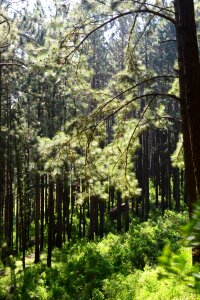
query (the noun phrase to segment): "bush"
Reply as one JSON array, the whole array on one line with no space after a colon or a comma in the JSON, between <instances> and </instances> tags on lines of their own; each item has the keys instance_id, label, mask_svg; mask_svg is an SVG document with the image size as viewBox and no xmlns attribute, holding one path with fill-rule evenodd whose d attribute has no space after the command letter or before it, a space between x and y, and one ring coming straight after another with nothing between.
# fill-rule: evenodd
<instances>
[{"instance_id":1,"label":"bush","mask_svg":"<svg viewBox=\"0 0 200 300\"><path fill-rule=\"evenodd\" d=\"M139 224L134 221L131 223L129 233L115 234L110 233L102 239L98 239L93 242L88 242L84 239L79 241L73 245L65 244L62 250L55 249L53 253L53 261L52 268L48 269L44 265L40 264L34 265L17 275L17 289L15 292L15 299L53 299L79 300L128 299L161 299L159 298L148 298L155 293L161 295L155 285L159 285L167 294L168 290L162 284L158 283L157 277L158 271L153 268L156 264L158 255L159 257L166 242L170 243L173 250L180 248L181 242L181 235L180 226L186 223L187 219L186 215L166 211L164 217L159 217L157 221L151 220ZM170 298L173 292L169 292ZM166 299L171 299L163 296L164 291L162 296ZM173 290L173 285L171 281L171 287Z\"/></svg>"},{"instance_id":2,"label":"bush","mask_svg":"<svg viewBox=\"0 0 200 300\"><path fill-rule=\"evenodd\" d=\"M164 217L159 217L156 223L150 219L146 222L136 225L131 223L130 229L127 235L126 242L128 245L130 255L130 259L133 266L138 269L143 269L147 263L149 265L154 265L157 261L157 257L161 255L162 250L166 243L170 243L172 246L172 250L174 251L180 248L182 239L181 226L186 223L188 218L186 214L178 214L174 212L170 211L166 211Z\"/></svg>"}]
</instances>

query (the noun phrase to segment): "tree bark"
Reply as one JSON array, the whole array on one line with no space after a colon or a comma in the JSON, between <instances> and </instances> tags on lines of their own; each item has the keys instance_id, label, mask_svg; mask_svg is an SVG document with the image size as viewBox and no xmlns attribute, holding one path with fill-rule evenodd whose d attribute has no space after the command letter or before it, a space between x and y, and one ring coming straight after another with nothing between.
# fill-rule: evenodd
<instances>
[{"instance_id":1,"label":"tree bark","mask_svg":"<svg viewBox=\"0 0 200 300\"><path fill-rule=\"evenodd\" d=\"M200 107L199 103L200 95L200 74L199 53L198 48L196 28L194 12L194 5L193 0L176 0L175 3L177 11L178 12L176 16L177 20L177 41L180 45L182 64L181 71L184 73L179 75L183 76L184 90L183 101L186 106L189 130L190 142L194 172L197 192L197 197L200 196L200 131Z\"/></svg>"}]
</instances>

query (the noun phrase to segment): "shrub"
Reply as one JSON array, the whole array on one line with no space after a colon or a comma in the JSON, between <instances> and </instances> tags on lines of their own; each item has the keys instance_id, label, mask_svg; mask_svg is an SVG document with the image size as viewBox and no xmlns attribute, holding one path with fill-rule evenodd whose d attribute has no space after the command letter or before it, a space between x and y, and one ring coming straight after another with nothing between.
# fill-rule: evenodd
<instances>
[{"instance_id":1,"label":"shrub","mask_svg":"<svg viewBox=\"0 0 200 300\"><path fill-rule=\"evenodd\" d=\"M161 255L162 250L166 243L170 243L172 246L172 250L174 251L180 248L182 239L181 226L187 222L187 214L179 214L170 211L166 211L164 217L159 217L156 223L150 219L146 222L136 225L131 223L130 229L127 235L126 244L128 244L129 251L132 264L135 268L142 269L144 268L146 264L150 265L154 265L157 261L157 257Z\"/></svg>"}]
</instances>

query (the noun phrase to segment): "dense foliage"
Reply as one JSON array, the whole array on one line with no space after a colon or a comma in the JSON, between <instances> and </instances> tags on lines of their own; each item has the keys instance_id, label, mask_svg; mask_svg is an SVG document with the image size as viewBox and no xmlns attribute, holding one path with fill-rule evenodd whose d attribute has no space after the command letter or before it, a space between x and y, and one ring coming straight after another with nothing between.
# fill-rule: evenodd
<instances>
[{"instance_id":1,"label":"dense foliage","mask_svg":"<svg viewBox=\"0 0 200 300\"><path fill-rule=\"evenodd\" d=\"M74 244L66 244L62 250L55 250L53 254L54 259L51 269L46 269L45 264L41 263L27 267L22 273L16 260L15 280L17 281L17 288L14 294L17 299L108 299L140 299L150 297L149 299L160 299L165 294L165 299L169 299L174 296L177 299L186 296L191 300L195 293L192 288L194 284L194 278L187 277L187 285L185 285L185 277L187 273L191 268L191 250L183 249L182 235L180 227L187 223L187 213L179 214L167 211L163 217L159 217L157 222L150 219L146 222L140 223L132 222L128 233L120 234L110 233L101 240L97 239L93 242L88 242L84 239ZM168 281L158 279L164 271L161 266L157 268L158 258L162 253L162 249L166 243L170 244L173 251L181 250L183 257L187 261L187 265L181 274L179 274L179 279L173 277ZM2 286L1 298L6 292L7 286L9 278Z\"/></svg>"},{"instance_id":2,"label":"dense foliage","mask_svg":"<svg viewBox=\"0 0 200 300\"><path fill-rule=\"evenodd\" d=\"M184 248L187 244L181 242L180 227L193 212L194 204L200 196L200 113L199 98L200 92L199 33L199 2L191 0L155 0L137 1L83 0L71 1L53 0L47 3L39 0L34 2L1 0L0 5L0 226L0 294L2 298L32 299L131 299L182 298L184 294L191 300L198 291L198 270L193 272L191 265L191 251ZM189 226L193 262L200 262L199 229L198 207ZM168 271L177 275L180 281L175 284ZM158 276L168 276L168 283L158 280ZM158 256L164 267L157 267ZM9 282L10 292L4 286Z\"/></svg>"}]
</instances>

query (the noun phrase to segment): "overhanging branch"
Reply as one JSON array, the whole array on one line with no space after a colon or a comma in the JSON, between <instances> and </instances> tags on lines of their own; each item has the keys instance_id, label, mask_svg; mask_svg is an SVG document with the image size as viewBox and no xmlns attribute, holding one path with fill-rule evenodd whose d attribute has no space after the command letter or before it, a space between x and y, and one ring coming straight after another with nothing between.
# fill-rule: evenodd
<instances>
[{"instance_id":1,"label":"overhanging branch","mask_svg":"<svg viewBox=\"0 0 200 300\"><path fill-rule=\"evenodd\" d=\"M138 83L125 90L113 97L109 100L97 110L93 116L92 120L93 119L106 107L106 106L114 100L122 96L126 93L129 92L134 89L150 81L163 78L166 79L174 79L178 78L178 76L170 75L159 75L157 76L156 76L149 78L146 79L141 82Z\"/></svg>"},{"instance_id":2,"label":"overhanging branch","mask_svg":"<svg viewBox=\"0 0 200 300\"><path fill-rule=\"evenodd\" d=\"M77 51L84 42L95 32L106 25L122 17L133 14L142 13L147 13L152 14L159 17L163 18L167 20L173 24L176 25L176 20L160 12L156 11L147 8L145 9L138 9L122 13L112 18L98 26L92 30L87 34L85 36L77 46L65 57L65 61L76 51ZM60 48L62 46L61 44Z\"/></svg>"}]
</instances>

